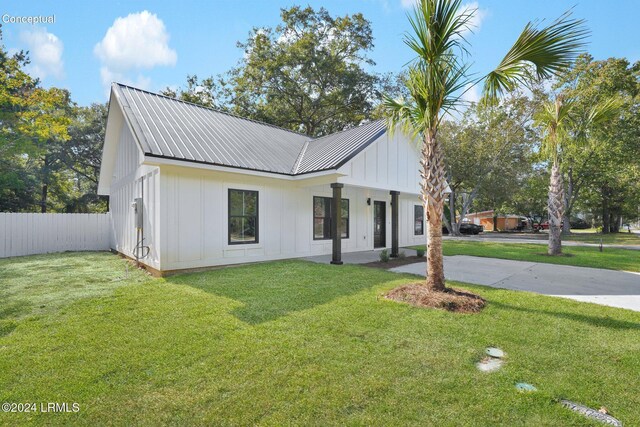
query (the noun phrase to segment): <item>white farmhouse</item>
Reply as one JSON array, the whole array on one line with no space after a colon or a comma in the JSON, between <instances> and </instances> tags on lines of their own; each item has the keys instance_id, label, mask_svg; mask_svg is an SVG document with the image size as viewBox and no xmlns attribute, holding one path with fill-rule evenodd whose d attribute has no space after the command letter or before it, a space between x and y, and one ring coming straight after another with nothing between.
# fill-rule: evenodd
<instances>
[{"instance_id":1,"label":"white farmhouse","mask_svg":"<svg viewBox=\"0 0 640 427\"><path fill-rule=\"evenodd\" d=\"M113 228L112 248L128 257L137 258L152 271L159 273L202 267L330 254L335 264L341 264L341 253L387 247L396 256L398 247L425 243L425 219L419 196L419 161L417 147L399 132L389 135L382 120L320 138L315 138L119 84L112 84L111 94L98 193L109 196Z\"/></svg>"}]
</instances>

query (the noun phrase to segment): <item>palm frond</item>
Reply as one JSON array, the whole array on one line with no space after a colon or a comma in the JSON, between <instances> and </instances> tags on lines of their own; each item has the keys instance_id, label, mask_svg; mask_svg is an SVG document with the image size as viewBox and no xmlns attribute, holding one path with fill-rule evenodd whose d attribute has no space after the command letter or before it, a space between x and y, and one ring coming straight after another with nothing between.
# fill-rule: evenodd
<instances>
[{"instance_id":1,"label":"palm frond","mask_svg":"<svg viewBox=\"0 0 640 427\"><path fill-rule=\"evenodd\" d=\"M529 22L514 44L498 66L485 77L485 83L483 93L483 102L492 102L502 93L512 90L519 84L527 84L530 72L534 72L538 79L548 78L556 75L571 64L586 44L586 39L591 32L584 26L585 20L571 18L571 10L562 15L548 26L543 28L537 28L536 22Z\"/></svg>"},{"instance_id":2,"label":"palm frond","mask_svg":"<svg viewBox=\"0 0 640 427\"><path fill-rule=\"evenodd\" d=\"M382 102L387 119L387 126L389 134L393 135L396 129L399 128L404 133L411 136L413 139L417 137L422 129L420 109L413 102L405 100L401 98L397 99L392 98L385 95Z\"/></svg>"},{"instance_id":3,"label":"palm frond","mask_svg":"<svg viewBox=\"0 0 640 427\"><path fill-rule=\"evenodd\" d=\"M404 42L417 54L419 59L430 64L437 62L443 58L452 56L456 50L467 52L464 33L471 29L471 20L477 10L461 7L462 0L452 0L448 1L436 0L420 0L413 10L413 14L408 14L408 18L413 31L405 34Z\"/></svg>"},{"instance_id":4,"label":"palm frond","mask_svg":"<svg viewBox=\"0 0 640 427\"><path fill-rule=\"evenodd\" d=\"M570 129L575 120L573 116L574 104L572 100L567 100L560 94L555 100L546 102L535 116L534 121L536 126L542 129L543 133L541 152L545 157L556 160L560 146L567 137Z\"/></svg>"}]
</instances>

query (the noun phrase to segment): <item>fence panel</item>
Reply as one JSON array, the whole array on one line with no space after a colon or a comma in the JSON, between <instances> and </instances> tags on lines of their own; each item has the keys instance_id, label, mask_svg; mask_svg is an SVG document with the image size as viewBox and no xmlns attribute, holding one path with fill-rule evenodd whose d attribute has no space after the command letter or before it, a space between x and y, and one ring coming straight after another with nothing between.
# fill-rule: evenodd
<instances>
[{"instance_id":1,"label":"fence panel","mask_svg":"<svg viewBox=\"0 0 640 427\"><path fill-rule=\"evenodd\" d=\"M0 258L56 252L73 251L108 250L110 246L110 240L111 226L109 213L103 214L29 213L0 213Z\"/></svg>"}]
</instances>

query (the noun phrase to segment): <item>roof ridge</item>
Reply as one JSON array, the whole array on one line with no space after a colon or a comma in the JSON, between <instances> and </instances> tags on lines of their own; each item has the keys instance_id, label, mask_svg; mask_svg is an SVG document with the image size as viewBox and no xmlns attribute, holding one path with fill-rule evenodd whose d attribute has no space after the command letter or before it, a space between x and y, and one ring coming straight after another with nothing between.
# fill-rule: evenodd
<instances>
[{"instance_id":1,"label":"roof ridge","mask_svg":"<svg viewBox=\"0 0 640 427\"><path fill-rule=\"evenodd\" d=\"M291 173L295 175L303 158L309 144L310 140L307 141L306 140L295 162Z\"/></svg>"},{"instance_id":2,"label":"roof ridge","mask_svg":"<svg viewBox=\"0 0 640 427\"><path fill-rule=\"evenodd\" d=\"M127 88L174 101L204 109L239 119L270 127L292 133L303 137L311 138L309 135L279 126L253 119L252 119L218 109L183 100L173 97L128 85L114 81L112 84Z\"/></svg>"}]
</instances>

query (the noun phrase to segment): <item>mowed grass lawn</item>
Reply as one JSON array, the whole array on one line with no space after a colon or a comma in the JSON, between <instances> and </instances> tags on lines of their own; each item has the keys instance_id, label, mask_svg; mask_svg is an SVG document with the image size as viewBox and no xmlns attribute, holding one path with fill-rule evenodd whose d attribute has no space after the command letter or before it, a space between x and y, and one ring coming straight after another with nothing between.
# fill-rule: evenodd
<instances>
[{"instance_id":1,"label":"mowed grass lawn","mask_svg":"<svg viewBox=\"0 0 640 427\"><path fill-rule=\"evenodd\" d=\"M481 314L465 315L417 308L380 298L384 292L416 278L364 267L319 265L301 261L274 262L154 279L137 270L125 271L126 262L109 253L67 254L0 260L2 335L0 339L0 402L79 402L80 413L0 414L1 424L94 425L531 425L597 425L559 406L557 399L565 397L596 408L604 406L627 425L640 425L640 394L636 385L640 368L640 313L519 292L456 284L486 297L488 305ZM480 373L474 366L487 346L498 346L508 353L504 369L495 373ZM532 382L540 391L524 395L513 388L520 381Z\"/></svg>"},{"instance_id":2,"label":"mowed grass lawn","mask_svg":"<svg viewBox=\"0 0 640 427\"><path fill-rule=\"evenodd\" d=\"M599 233L592 229L585 230L572 230L571 234L563 237L563 239L582 242L599 244L601 242L605 244L632 245L640 245L640 235L633 233L629 233L626 231L615 233L609 233L605 234Z\"/></svg>"},{"instance_id":3,"label":"mowed grass lawn","mask_svg":"<svg viewBox=\"0 0 640 427\"><path fill-rule=\"evenodd\" d=\"M444 256L465 255L534 262L618 270L636 272L640 272L640 251L636 250L612 248L605 248L601 253L598 247L563 246L563 256L550 256L546 255L547 246L538 244L504 243L455 240L444 240L443 245ZM425 249L424 245L412 247L416 249Z\"/></svg>"}]
</instances>

